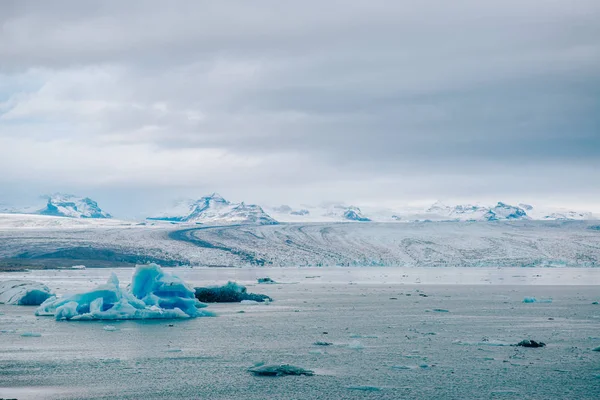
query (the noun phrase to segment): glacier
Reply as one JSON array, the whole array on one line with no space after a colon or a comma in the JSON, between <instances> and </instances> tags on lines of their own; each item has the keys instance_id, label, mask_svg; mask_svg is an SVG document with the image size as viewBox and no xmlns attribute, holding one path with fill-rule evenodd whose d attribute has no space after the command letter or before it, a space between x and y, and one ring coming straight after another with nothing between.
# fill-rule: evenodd
<instances>
[{"instance_id":1,"label":"glacier","mask_svg":"<svg viewBox=\"0 0 600 400\"><path fill-rule=\"evenodd\" d=\"M21 305L40 305L49 298L53 296L50 289L45 285L39 282L23 280L9 280L7 281L0 282L0 304Z\"/></svg>"},{"instance_id":2,"label":"glacier","mask_svg":"<svg viewBox=\"0 0 600 400\"><path fill-rule=\"evenodd\" d=\"M136 319L163 319L190 318L214 315L204 310L207 305L197 300L194 295L194 290L179 278L174 275L167 273L157 264L137 265L130 284L127 288L122 288L116 275L112 273L106 284L99 286L88 292L66 296L62 298L51 297L41 304L35 314L39 316L53 316L58 320L113 320Z\"/></svg>"}]
</instances>

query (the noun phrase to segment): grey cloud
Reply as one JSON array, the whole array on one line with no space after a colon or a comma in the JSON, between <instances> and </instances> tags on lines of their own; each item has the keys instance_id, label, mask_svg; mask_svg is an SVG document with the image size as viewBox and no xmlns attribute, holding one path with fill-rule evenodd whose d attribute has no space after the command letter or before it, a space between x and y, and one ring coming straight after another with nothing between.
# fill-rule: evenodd
<instances>
[{"instance_id":1,"label":"grey cloud","mask_svg":"<svg viewBox=\"0 0 600 400\"><path fill-rule=\"evenodd\" d=\"M584 196L596 195L600 177L592 171L600 168L600 118L597 105L600 86L600 5L595 1L555 2L523 1L485 2L465 0L450 3L441 1L410 2L368 1L295 2L267 1L254 2L150 1L58 2L8 1L0 3L0 138L14 148L24 148L24 139L40 143L65 143L65 156L78 149L107 157L88 157L80 169L94 171L124 169L120 180L110 183L93 175L86 190L122 192L128 178L132 188L145 188L150 174L183 154L198 154L198 162L181 178L162 173L155 185L190 192L205 186L251 198L259 188L272 197L291 181L305 193L332 198L326 187L335 187L340 198L386 198L450 197L471 193L526 194L530 192L564 194L552 178L561 169L575 175L568 187ZM48 178L74 186L75 179L66 175L72 164L58 165L59 157L46 157L38 150ZM17 160L0 162L0 168L19 168L18 178L40 187L39 171ZM200 159L213 150L230 158L209 157L211 176ZM379 178L405 187L407 192L372 183ZM126 155L129 148L133 161L110 158L110 154ZM239 160L242 170L226 165L232 157ZM173 168L173 173L182 175L184 169Z\"/></svg>"}]
</instances>

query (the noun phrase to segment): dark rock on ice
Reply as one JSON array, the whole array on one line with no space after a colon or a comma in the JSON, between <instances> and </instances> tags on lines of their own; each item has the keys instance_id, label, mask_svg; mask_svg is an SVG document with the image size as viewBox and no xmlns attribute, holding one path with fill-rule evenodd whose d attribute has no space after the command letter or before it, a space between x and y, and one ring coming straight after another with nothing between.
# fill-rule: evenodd
<instances>
[{"instance_id":1,"label":"dark rock on ice","mask_svg":"<svg viewBox=\"0 0 600 400\"><path fill-rule=\"evenodd\" d=\"M258 302L271 301L273 300L267 295L259 294L247 293L247 288L234 282L229 282L223 286L205 287L201 287L195 288L195 297L200 301L206 303L235 302L240 302L244 300L249 300Z\"/></svg>"},{"instance_id":2,"label":"dark rock on ice","mask_svg":"<svg viewBox=\"0 0 600 400\"><path fill-rule=\"evenodd\" d=\"M516 346L532 348L537 348L544 347L547 345L546 344L542 342L538 342L533 340L523 340L517 344L516 345Z\"/></svg>"},{"instance_id":3,"label":"dark rock on ice","mask_svg":"<svg viewBox=\"0 0 600 400\"><path fill-rule=\"evenodd\" d=\"M313 371L294 366L287 364L282 364L280 365L270 365L256 366L249 369L248 371L258 376L276 376L294 375L298 376L300 375L311 376L315 375Z\"/></svg>"}]
</instances>

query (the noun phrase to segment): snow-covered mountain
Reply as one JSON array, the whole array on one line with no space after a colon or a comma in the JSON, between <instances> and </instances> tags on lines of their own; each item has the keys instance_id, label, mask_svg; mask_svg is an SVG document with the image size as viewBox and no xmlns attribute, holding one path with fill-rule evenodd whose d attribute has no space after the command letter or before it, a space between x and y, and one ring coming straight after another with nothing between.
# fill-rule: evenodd
<instances>
[{"instance_id":1,"label":"snow-covered mountain","mask_svg":"<svg viewBox=\"0 0 600 400\"><path fill-rule=\"evenodd\" d=\"M4 205L0 207L0 213L13 214L31 214L75 218L106 219L113 217L99 207L97 202L87 197L83 197L67 194L56 193L51 195L41 197L39 203L33 206L19 207Z\"/></svg>"},{"instance_id":2,"label":"snow-covered mountain","mask_svg":"<svg viewBox=\"0 0 600 400\"><path fill-rule=\"evenodd\" d=\"M517 206L498 201L495 205L471 204L464 204L448 205L441 202L437 202L426 208L413 206L409 207L388 208L375 205L361 207L347 206L342 203L327 203L320 206L313 206L303 205L299 208L294 208L286 205L267 209L271 215L281 222L342 222L346 221L403 222L428 221L493 221L516 220L585 220L596 219L592 213L567 210L556 210L540 208L527 204L519 203Z\"/></svg>"},{"instance_id":3,"label":"snow-covered mountain","mask_svg":"<svg viewBox=\"0 0 600 400\"><path fill-rule=\"evenodd\" d=\"M511 220L530 219L525 210L521 207L509 205L500 201L494 206L489 207L480 205L472 205L472 204L448 206L440 202L436 202L426 210L426 213L436 217L432 219L440 220L439 216L443 220L468 221L486 221Z\"/></svg>"},{"instance_id":4,"label":"snow-covered mountain","mask_svg":"<svg viewBox=\"0 0 600 400\"><path fill-rule=\"evenodd\" d=\"M53 216L77 218L89 218L100 219L113 218L110 214L99 207L97 202L87 197L82 197L66 194L57 193L47 197L47 202L45 207L34 213L36 214Z\"/></svg>"},{"instance_id":5,"label":"snow-covered mountain","mask_svg":"<svg viewBox=\"0 0 600 400\"><path fill-rule=\"evenodd\" d=\"M269 213L275 217L278 221L285 222L342 222L347 221L368 222L372 220L365 216L359 207L353 206L347 206L342 203L326 203L318 207L306 205L302 205L300 208L293 208L287 205L283 205L275 207L268 208Z\"/></svg>"},{"instance_id":6,"label":"snow-covered mountain","mask_svg":"<svg viewBox=\"0 0 600 400\"><path fill-rule=\"evenodd\" d=\"M150 220L191 223L232 224L252 224L267 225L276 224L278 222L265 212L260 206L252 204L240 203L232 203L226 200L216 192L208 196L205 196L197 200L183 200L179 202L171 209L158 215L146 218Z\"/></svg>"}]
</instances>

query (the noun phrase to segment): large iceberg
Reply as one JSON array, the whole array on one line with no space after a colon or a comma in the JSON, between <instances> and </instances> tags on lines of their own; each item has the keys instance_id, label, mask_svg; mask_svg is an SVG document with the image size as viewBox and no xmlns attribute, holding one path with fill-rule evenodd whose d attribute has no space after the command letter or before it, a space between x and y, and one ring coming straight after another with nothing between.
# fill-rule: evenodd
<instances>
[{"instance_id":1,"label":"large iceberg","mask_svg":"<svg viewBox=\"0 0 600 400\"><path fill-rule=\"evenodd\" d=\"M50 289L45 285L39 282L23 280L10 280L6 281L0 282L0 304L23 305L39 305L52 296Z\"/></svg>"},{"instance_id":2,"label":"large iceberg","mask_svg":"<svg viewBox=\"0 0 600 400\"><path fill-rule=\"evenodd\" d=\"M36 311L36 315L50 315L55 316L56 320L106 320L190 318L204 316L212 316L213 314L201 309L207 306L195 298L193 288L188 287L180 278L165 272L156 263L146 265L138 265L133 275L131 285L126 288L121 288L117 277L113 272L107 283L87 292L68 296L58 299L54 297L47 299Z\"/></svg>"}]
</instances>

